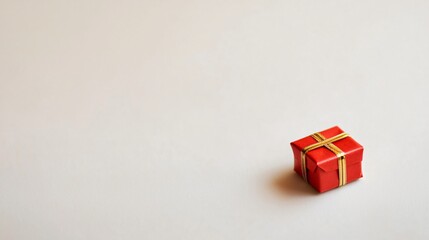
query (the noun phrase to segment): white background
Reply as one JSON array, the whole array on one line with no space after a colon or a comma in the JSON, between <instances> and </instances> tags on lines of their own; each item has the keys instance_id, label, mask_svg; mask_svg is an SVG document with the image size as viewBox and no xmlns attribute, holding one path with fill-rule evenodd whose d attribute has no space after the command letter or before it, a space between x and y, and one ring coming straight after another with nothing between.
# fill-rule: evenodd
<instances>
[{"instance_id":1,"label":"white background","mask_svg":"<svg viewBox=\"0 0 429 240\"><path fill-rule=\"evenodd\" d=\"M429 239L428 151L429 117L429 1L201 1L34 1L0 0L0 240L146 239ZM289 142L338 124L365 147L363 171L364 178L343 188L319 195L292 172L293 160Z\"/></svg>"}]
</instances>

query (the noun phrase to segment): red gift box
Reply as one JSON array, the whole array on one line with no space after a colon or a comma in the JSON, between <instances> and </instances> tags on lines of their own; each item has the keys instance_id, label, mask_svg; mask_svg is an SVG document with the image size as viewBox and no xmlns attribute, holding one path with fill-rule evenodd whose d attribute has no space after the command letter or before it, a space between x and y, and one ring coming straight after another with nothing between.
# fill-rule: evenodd
<instances>
[{"instance_id":1,"label":"red gift box","mask_svg":"<svg viewBox=\"0 0 429 240\"><path fill-rule=\"evenodd\" d=\"M294 155L294 170L319 192L324 192L329 190L346 184L362 177L362 171L361 164L363 156L363 147L341 129L337 126L325 130L300 139L291 143L291 145Z\"/></svg>"}]
</instances>

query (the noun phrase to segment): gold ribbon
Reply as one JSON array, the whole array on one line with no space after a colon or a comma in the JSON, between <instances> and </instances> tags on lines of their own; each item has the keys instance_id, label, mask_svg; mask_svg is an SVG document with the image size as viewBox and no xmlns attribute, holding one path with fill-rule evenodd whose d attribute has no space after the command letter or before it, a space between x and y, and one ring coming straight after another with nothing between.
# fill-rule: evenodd
<instances>
[{"instance_id":1,"label":"gold ribbon","mask_svg":"<svg viewBox=\"0 0 429 240\"><path fill-rule=\"evenodd\" d=\"M342 133L335 136L327 139L320 133L315 133L311 136L318 142L304 148L301 152L301 166L303 178L308 181L307 177L306 164L306 154L310 151L321 147L325 147L334 153L335 153L338 159L339 181L339 186L344 186L347 182L347 177L346 164L345 153L332 143L350 136L346 133Z\"/></svg>"}]
</instances>

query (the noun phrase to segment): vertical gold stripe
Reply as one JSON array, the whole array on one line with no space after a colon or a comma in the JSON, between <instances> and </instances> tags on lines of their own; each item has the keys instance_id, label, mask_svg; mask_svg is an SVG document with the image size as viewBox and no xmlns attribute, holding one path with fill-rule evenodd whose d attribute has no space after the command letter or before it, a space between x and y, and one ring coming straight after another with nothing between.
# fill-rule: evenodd
<instances>
[{"instance_id":1,"label":"vertical gold stripe","mask_svg":"<svg viewBox=\"0 0 429 240\"><path fill-rule=\"evenodd\" d=\"M331 143L330 145L329 143L330 150L334 152L337 156L338 160L339 178L340 179L339 184L339 186L345 185L347 182L346 164L345 153L335 145Z\"/></svg>"},{"instance_id":2,"label":"vertical gold stripe","mask_svg":"<svg viewBox=\"0 0 429 240\"><path fill-rule=\"evenodd\" d=\"M342 185L345 185L347 183L346 168L346 163L344 155L341 160L342 160L342 170L343 180Z\"/></svg>"},{"instance_id":3,"label":"vertical gold stripe","mask_svg":"<svg viewBox=\"0 0 429 240\"><path fill-rule=\"evenodd\" d=\"M346 168L345 153L331 142L337 141L346 137L348 137L348 134L344 133L335 136L331 138L327 139L320 133L315 133L311 136L318 142L309 146L308 146L302 150L301 155L301 167L303 178L308 181L307 177L306 164L306 154L307 152L323 146L331 151L336 154L338 161L339 182L339 186L344 186L347 182L347 173Z\"/></svg>"},{"instance_id":4,"label":"vertical gold stripe","mask_svg":"<svg viewBox=\"0 0 429 240\"><path fill-rule=\"evenodd\" d=\"M306 162L306 154L303 152L301 152L301 165L302 175L304 179L307 183L308 180L307 179Z\"/></svg>"}]
</instances>

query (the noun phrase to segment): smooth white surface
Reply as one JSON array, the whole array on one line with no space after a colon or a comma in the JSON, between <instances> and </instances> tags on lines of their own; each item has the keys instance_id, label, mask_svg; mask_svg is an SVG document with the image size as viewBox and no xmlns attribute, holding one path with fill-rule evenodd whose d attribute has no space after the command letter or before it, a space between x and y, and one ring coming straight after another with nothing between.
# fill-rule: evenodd
<instances>
[{"instance_id":1,"label":"smooth white surface","mask_svg":"<svg viewBox=\"0 0 429 240\"><path fill-rule=\"evenodd\" d=\"M427 151L429 130L429 1L105 1L3 1L0 8L0 240L41 239L297 239L429 239L428 181L429 160ZM289 142L334 125L340 125L365 147L363 179L346 187L318 195L292 172L292 155Z\"/></svg>"}]
</instances>

